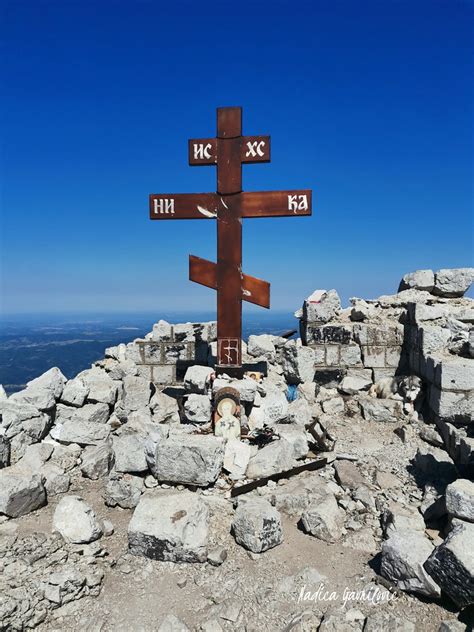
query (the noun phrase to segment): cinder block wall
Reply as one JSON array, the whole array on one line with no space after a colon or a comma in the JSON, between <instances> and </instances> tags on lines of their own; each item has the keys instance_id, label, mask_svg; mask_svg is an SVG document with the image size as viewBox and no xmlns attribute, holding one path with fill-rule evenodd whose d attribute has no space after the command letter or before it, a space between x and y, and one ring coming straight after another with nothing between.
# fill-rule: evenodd
<instances>
[{"instance_id":1,"label":"cinder block wall","mask_svg":"<svg viewBox=\"0 0 474 632\"><path fill-rule=\"evenodd\" d=\"M402 325L380 325L360 323L325 324L300 320L300 334L304 344L314 349L316 358L315 365L316 374L329 372L337 369L343 374L360 373L365 368L364 375L374 381L397 374L404 373L408 365L408 358L404 346L404 329Z\"/></svg>"},{"instance_id":2,"label":"cinder block wall","mask_svg":"<svg viewBox=\"0 0 474 632\"><path fill-rule=\"evenodd\" d=\"M450 353L447 346L453 334L446 324L447 317L471 325L474 321L474 307L445 300L434 304L410 303L398 315L404 325L392 321L340 322L335 320L324 323L306 319L307 310L302 309L300 321L300 334L304 344L313 348L315 352L315 380L321 383L338 381L345 375L361 375L375 382L385 377L412 374L422 377L425 393L425 421L436 423L444 440L449 453L458 465L471 471L474 467L474 359Z\"/></svg>"},{"instance_id":3,"label":"cinder block wall","mask_svg":"<svg viewBox=\"0 0 474 632\"><path fill-rule=\"evenodd\" d=\"M164 384L169 385L182 381L187 368L193 364L207 364L211 343L217 339L216 323L212 321L207 323L189 323L173 325L160 321L145 339L138 339L127 345L126 357L134 362L138 367L139 375L158 385Z\"/></svg>"}]
</instances>

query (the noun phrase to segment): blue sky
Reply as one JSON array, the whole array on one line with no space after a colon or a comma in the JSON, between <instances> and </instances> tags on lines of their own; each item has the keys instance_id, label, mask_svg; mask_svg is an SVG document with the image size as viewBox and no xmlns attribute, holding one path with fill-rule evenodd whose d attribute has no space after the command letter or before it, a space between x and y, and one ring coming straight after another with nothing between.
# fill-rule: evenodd
<instances>
[{"instance_id":1,"label":"blue sky","mask_svg":"<svg viewBox=\"0 0 474 632\"><path fill-rule=\"evenodd\" d=\"M313 188L314 195L312 218L249 219L244 222L244 272L271 281L273 309L293 311L314 288L336 288L345 301L350 296L372 297L395 290L402 273L415 269L464 266L473 264L472 197L473 139L472 2L424 0L396 1L174 2L37 0L16 2L3 0L1 21L4 53L1 247L1 296L3 313L80 311L205 310L215 307L215 292L188 282L188 253L215 260L216 232L214 221L151 222L148 218L148 193L215 191L215 168L190 168L187 163L187 138L215 136L215 107L240 104L244 110L243 133L272 135L272 163L244 166L243 190Z\"/></svg>"}]
</instances>

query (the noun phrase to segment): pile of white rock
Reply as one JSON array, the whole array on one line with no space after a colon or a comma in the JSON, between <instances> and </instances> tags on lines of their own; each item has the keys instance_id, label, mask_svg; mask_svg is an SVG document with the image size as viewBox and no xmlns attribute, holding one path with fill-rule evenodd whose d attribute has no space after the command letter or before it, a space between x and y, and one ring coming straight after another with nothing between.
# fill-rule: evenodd
<instances>
[{"instance_id":1,"label":"pile of white rock","mask_svg":"<svg viewBox=\"0 0 474 632\"><path fill-rule=\"evenodd\" d=\"M189 366L181 384L159 385L144 377L132 344L106 349L105 358L70 380L54 367L13 395L0 394L0 526L38 509L59 494L52 529L61 535L61 546L97 546L101 537L111 533L114 527L99 519L91 506L76 492L83 478L101 482L105 505L133 511L128 530L128 547L132 554L166 562L223 564L228 552L210 544L210 499L231 505L234 541L256 556L281 544L285 536L281 513L296 518L303 532L328 544L339 543L373 554L381 552L380 574L401 590L435 599L446 593L460 610L474 603L474 482L451 459L432 419L410 419L399 398L373 398L368 392L377 376L361 364L323 382L314 380L319 366L315 347L274 335L251 336L245 345L243 361L265 369L262 379L215 377L213 367L204 363ZM345 313L334 293L319 296L311 309L324 311L323 345L345 345L343 331L350 321L357 331L401 332L402 338L411 325L407 318L409 302L429 308L425 293L457 297L466 290L467 275L461 291L458 278L440 271L432 277L424 272L405 276L400 293L370 302L355 301ZM410 435L420 448L413 462L414 475L407 479L405 496L390 495L391 478L386 472L374 472L362 453L355 456L337 453L337 436L348 423L394 424L402 442ZM212 433L213 400L218 390L230 385L240 393L242 438L227 440ZM456 328L462 362L474 362L466 352L472 337L465 315L472 312L472 299L448 299L435 326ZM284 481L281 486L270 480L263 489L231 499L231 488L277 475L314 460L322 452L331 465L320 473L310 472ZM45 608L54 608L66 598L53 580L44 599L37 599L29 616L36 626ZM100 590L100 582L83 573L74 584L74 598ZM271 431L267 443L251 440L263 428ZM456 300L457 317L463 309L463 321L449 316L450 300ZM155 339L170 328L162 320L154 328ZM429 538L426 531L435 527L440 535ZM200 326L204 330L214 328L209 322ZM454 349L443 348L444 354L455 353ZM216 348L211 342L211 363Z\"/></svg>"}]
</instances>

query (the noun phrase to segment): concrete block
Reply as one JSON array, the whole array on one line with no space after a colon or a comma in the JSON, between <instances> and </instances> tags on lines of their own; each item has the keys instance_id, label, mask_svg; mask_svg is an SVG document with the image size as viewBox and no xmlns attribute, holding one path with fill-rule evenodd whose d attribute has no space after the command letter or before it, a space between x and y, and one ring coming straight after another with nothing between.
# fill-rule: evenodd
<instances>
[{"instance_id":1,"label":"concrete block","mask_svg":"<svg viewBox=\"0 0 474 632\"><path fill-rule=\"evenodd\" d=\"M337 345L326 345L326 366L340 366L339 346Z\"/></svg>"},{"instance_id":2,"label":"concrete block","mask_svg":"<svg viewBox=\"0 0 474 632\"><path fill-rule=\"evenodd\" d=\"M314 354L315 362L315 366L324 366L326 362L325 357L326 353L326 349L325 345L311 345L315 353Z\"/></svg>"},{"instance_id":3,"label":"concrete block","mask_svg":"<svg viewBox=\"0 0 474 632\"><path fill-rule=\"evenodd\" d=\"M359 345L355 344L351 344L349 345L341 345L340 350L340 364L343 366L350 366L352 367L357 366L361 366L362 364L361 350Z\"/></svg>"},{"instance_id":4,"label":"concrete block","mask_svg":"<svg viewBox=\"0 0 474 632\"><path fill-rule=\"evenodd\" d=\"M356 368L348 368L346 375L349 377L356 377L372 381L373 377L372 368L360 368L354 367Z\"/></svg>"},{"instance_id":5,"label":"concrete block","mask_svg":"<svg viewBox=\"0 0 474 632\"><path fill-rule=\"evenodd\" d=\"M376 326L371 336L373 336L375 345L387 345L387 346L400 344L400 336L399 331L396 327L392 326Z\"/></svg>"},{"instance_id":6,"label":"concrete block","mask_svg":"<svg viewBox=\"0 0 474 632\"><path fill-rule=\"evenodd\" d=\"M474 391L465 392L445 391L441 390L435 385L430 385L429 403L430 407L434 413L443 419L451 421L460 424L471 423L474 419Z\"/></svg>"},{"instance_id":7,"label":"concrete block","mask_svg":"<svg viewBox=\"0 0 474 632\"><path fill-rule=\"evenodd\" d=\"M154 365L152 368L152 382L156 384L173 384L176 380L176 365Z\"/></svg>"},{"instance_id":8,"label":"concrete block","mask_svg":"<svg viewBox=\"0 0 474 632\"><path fill-rule=\"evenodd\" d=\"M369 346L362 346L362 353L363 363L365 367L376 368L381 368L385 367L385 347L381 346Z\"/></svg>"},{"instance_id":9,"label":"concrete block","mask_svg":"<svg viewBox=\"0 0 474 632\"><path fill-rule=\"evenodd\" d=\"M474 361L470 359L458 357L453 357L449 359L445 359L437 365L435 372L435 376L434 383L441 389L448 389L454 391L465 391L474 390Z\"/></svg>"},{"instance_id":10,"label":"concrete block","mask_svg":"<svg viewBox=\"0 0 474 632\"><path fill-rule=\"evenodd\" d=\"M447 345L451 337L451 332L448 328L431 325L426 325L419 329L420 343L419 347L421 352L426 355L430 354L430 353L443 351Z\"/></svg>"},{"instance_id":11,"label":"concrete block","mask_svg":"<svg viewBox=\"0 0 474 632\"><path fill-rule=\"evenodd\" d=\"M411 303L407 305L408 310L408 314L411 322L419 324L425 321L431 321L441 319L448 313L449 307L443 304L437 305L427 305L419 303Z\"/></svg>"},{"instance_id":12,"label":"concrete block","mask_svg":"<svg viewBox=\"0 0 474 632\"><path fill-rule=\"evenodd\" d=\"M398 367L400 363L401 359L401 347L397 346L387 346L385 350L385 365L388 367Z\"/></svg>"},{"instance_id":13,"label":"concrete block","mask_svg":"<svg viewBox=\"0 0 474 632\"><path fill-rule=\"evenodd\" d=\"M307 327L307 336L311 338L311 343L320 344L324 343L337 344L349 344L352 339L352 329L349 327L341 325L329 325L319 326L309 323Z\"/></svg>"},{"instance_id":14,"label":"concrete block","mask_svg":"<svg viewBox=\"0 0 474 632\"><path fill-rule=\"evenodd\" d=\"M376 383L383 379L390 378L394 377L396 373L396 367L391 367L389 368L379 368L367 369L373 371L373 382Z\"/></svg>"}]
</instances>

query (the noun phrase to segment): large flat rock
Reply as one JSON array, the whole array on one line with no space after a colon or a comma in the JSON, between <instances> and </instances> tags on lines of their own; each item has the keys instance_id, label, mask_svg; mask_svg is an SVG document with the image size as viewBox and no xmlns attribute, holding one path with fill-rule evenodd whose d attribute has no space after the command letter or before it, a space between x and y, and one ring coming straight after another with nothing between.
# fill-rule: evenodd
<instances>
[{"instance_id":1,"label":"large flat rock","mask_svg":"<svg viewBox=\"0 0 474 632\"><path fill-rule=\"evenodd\" d=\"M4 514L10 517L15 518L26 514L46 504L46 496L40 473L34 473L28 468L22 468L18 466L14 466L0 470L0 514Z\"/></svg>"},{"instance_id":2,"label":"large flat rock","mask_svg":"<svg viewBox=\"0 0 474 632\"><path fill-rule=\"evenodd\" d=\"M160 481L201 486L206 486L215 482L221 470L223 463L225 445L223 439L209 435L191 435L181 433L171 435L157 444L156 451L155 467L153 471L154 476Z\"/></svg>"},{"instance_id":3,"label":"large flat rock","mask_svg":"<svg viewBox=\"0 0 474 632\"><path fill-rule=\"evenodd\" d=\"M195 494L191 492L182 492L168 495L149 493L142 497L134 513L128 529L129 550L132 554L146 557L157 560L176 562L204 562L207 558L207 546L209 511L207 505Z\"/></svg>"}]
</instances>

